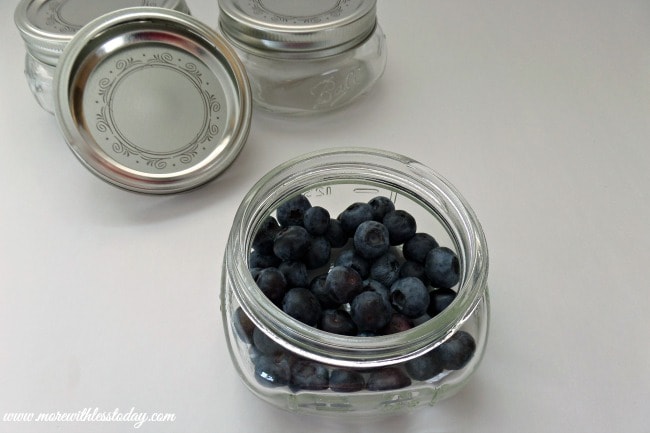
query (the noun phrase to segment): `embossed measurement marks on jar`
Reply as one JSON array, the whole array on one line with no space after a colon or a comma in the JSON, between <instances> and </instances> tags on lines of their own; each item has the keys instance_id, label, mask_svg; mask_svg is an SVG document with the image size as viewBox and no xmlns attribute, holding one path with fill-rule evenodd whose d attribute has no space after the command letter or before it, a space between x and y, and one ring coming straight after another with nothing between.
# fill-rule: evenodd
<instances>
[{"instance_id":1,"label":"embossed measurement marks on jar","mask_svg":"<svg viewBox=\"0 0 650 433\"><path fill-rule=\"evenodd\" d=\"M316 23L340 17L345 10L353 6L356 1L350 0L322 0L318 2L289 2L281 0L253 0L249 2L250 12L255 15L260 16L273 22L299 24L312 23Z\"/></svg>"},{"instance_id":2,"label":"embossed measurement marks on jar","mask_svg":"<svg viewBox=\"0 0 650 433\"><path fill-rule=\"evenodd\" d=\"M98 146L122 164L130 168L158 173L177 172L183 165L194 164L214 150L222 125L221 108L225 97L218 81L206 66L184 52L168 47L157 48L152 46L145 49L128 50L121 54L115 54L96 66L86 85L83 95L84 118L87 123L86 128L93 136Z\"/></svg>"}]
</instances>

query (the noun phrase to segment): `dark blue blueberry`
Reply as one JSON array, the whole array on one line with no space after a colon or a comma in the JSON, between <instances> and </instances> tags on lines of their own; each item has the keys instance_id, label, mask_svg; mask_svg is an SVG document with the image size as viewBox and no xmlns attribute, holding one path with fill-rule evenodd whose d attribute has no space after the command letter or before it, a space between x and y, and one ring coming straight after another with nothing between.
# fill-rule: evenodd
<instances>
[{"instance_id":1,"label":"dark blue blueberry","mask_svg":"<svg viewBox=\"0 0 650 433\"><path fill-rule=\"evenodd\" d=\"M373 259L378 257L387 252L390 246L389 243L389 235L388 231L384 225L376 221L365 221L358 226L353 238L354 246L357 252L366 259Z\"/></svg>"},{"instance_id":2,"label":"dark blue blueberry","mask_svg":"<svg viewBox=\"0 0 650 433\"><path fill-rule=\"evenodd\" d=\"M368 203L357 202L352 204L345 209L338 217L344 232L346 233L348 237L352 237L354 234L357 228L362 222L372 220L372 209Z\"/></svg>"},{"instance_id":3,"label":"dark blue blueberry","mask_svg":"<svg viewBox=\"0 0 650 433\"><path fill-rule=\"evenodd\" d=\"M277 305L280 305L285 295L287 288L287 283L285 277L279 269L271 267L264 269L258 273L258 275L255 281L259 288L267 297L272 302Z\"/></svg>"},{"instance_id":4,"label":"dark blue blueberry","mask_svg":"<svg viewBox=\"0 0 650 433\"><path fill-rule=\"evenodd\" d=\"M285 261L280 264L278 268L283 274L287 283L287 288L302 287L308 287L310 281L306 265L304 263L296 261Z\"/></svg>"},{"instance_id":5,"label":"dark blue blueberry","mask_svg":"<svg viewBox=\"0 0 650 433\"><path fill-rule=\"evenodd\" d=\"M289 357L284 355L261 355L255 359L255 369L254 374L259 383L265 386L274 387L285 386L289 384L291 376L291 363Z\"/></svg>"},{"instance_id":6,"label":"dark blue blueberry","mask_svg":"<svg viewBox=\"0 0 650 433\"><path fill-rule=\"evenodd\" d=\"M374 370L369 375L366 388L371 391L375 391L394 390L403 388L409 386L411 382L410 378L400 369L396 367L385 367L380 369Z\"/></svg>"},{"instance_id":7,"label":"dark blue blueberry","mask_svg":"<svg viewBox=\"0 0 650 433\"><path fill-rule=\"evenodd\" d=\"M386 298L380 292L366 291L360 294L353 299L350 306L350 315L360 331L364 331L377 332L386 326L390 321L392 314L392 309L390 304Z\"/></svg>"},{"instance_id":8,"label":"dark blue blueberry","mask_svg":"<svg viewBox=\"0 0 650 433\"><path fill-rule=\"evenodd\" d=\"M252 267L254 268L250 268L249 270L254 281L255 280L256 280L259 273L265 268L257 267Z\"/></svg>"},{"instance_id":9,"label":"dark blue blueberry","mask_svg":"<svg viewBox=\"0 0 650 433\"><path fill-rule=\"evenodd\" d=\"M397 313L393 313L389 322L385 327L381 329L380 333L383 335L393 334L406 331L413 328L414 324L410 318L403 314Z\"/></svg>"},{"instance_id":10,"label":"dark blue blueberry","mask_svg":"<svg viewBox=\"0 0 650 433\"><path fill-rule=\"evenodd\" d=\"M319 206L313 206L305 211L304 216L303 224L306 230L311 234L315 236L320 236L325 234L329 227L331 216L327 210Z\"/></svg>"},{"instance_id":11,"label":"dark blue blueberry","mask_svg":"<svg viewBox=\"0 0 650 433\"><path fill-rule=\"evenodd\" d=\"M250 253L249 259L249 268L260 268L277 267L281 263L281 259L274 255L273 253L269 254L263 254L255 250Z\"/></svg>"},{"instance_id":12,"label":"dark blue blueberry","mask_svg":"<svg viewBox=\"0 0 650 433\"><path fill-rule=\"evenodd\" d=\"M318 299L306 288L293 288L287 292L282 302L282 308L285 313L297 320L311 326L316 326L320 317L322 309Z\"/></svg>"},{"instance_id":13,"label":"dark blue blueberry","mask_svg":"<svg viewBox=\"0 0 650 433\"><path fill-rule=\"evenodd\" d=\"M303 390L323 390L329 388L329 371L325 366L316 362L304 359L299 359L292 364L291 369L291 373L290 386L293 391Z\"/></svg>"},{"instance_id":14,"label":"dark blue blueberry","mask_svg":"<svg viewBox=\"0 0 650 433\"><path fill-rule=\"evenodd\" d=\"M399 245L404 243L415 235L417 227L416 222L413 216L404 210L396 210L386 214L382 222L388 230L390 237L390 245Z\"/></svg>"},{"instance_id":15,"label":"dark blue blueberry","mask_svg":"<svg viewBox=\"0 0 650 433\"><path fill-rule=\"evenodd\" d=\"M298 261L304 258L310 247L311 241L311 237L307 231L301 226L288 226L290 227L285 227L279 231L275 238L273 250L275 255L284 261Z\"/></svg>"},{"instance_id":16,"label":"dark blue blueberry","mask_svg":"<svg viewBox=\"0 0 650 433\"><path fill-rule=\"evenodd\" d=\"M435 377L443 371L443 365L435 348L433 351L408 361L404 365L407 374L414 380L424 381Z\"/></svg>"},{"instance_id":17,"label":"dark blue blueberry","mask_svg":"<svg viewBox=\"0 0 650 433\"><path fill-rule=\"evenodd\" d=\"M268 255L273 254L273 247L274 239L280 228L280 227L276 219L271 216L267 216L262 222L253 239L253 248L260 253Z\"/></svg>"},{"instance_id":18,"label":"dark blue blueberry","mask_svg":"<svg viewBox=\"0 0 650 433\"><path fill-rule=\"evenodd\" d=\"M239 338L243 341L247 343L252 343L253 333L256 328L254 324L248 316L244 312L239 306L235 311L233 315L233 325L235 332Z\"/></svg>"},{"instance_id":19,"label":"dark blue blueberry","mask_svg":"<svg viewBox=\"0 0 650 433\"><path fill-rule=\"evenodd\" d=\"M426 259L426 256L430 250L439 246L437 241L430 235L426 233L417 233L405 242L402 248L403 255L406 260L409 260L424 264Z\"/></svg>"},{"instance_id":20,"label":"dark blue blueberry","mask_svg":"<svg viewBox=\"0 0 650 433\"><path fill-rule=\"evenodd\" d=\"M341 252L339 256L336 259L334 263L335 266L344 266L349 267L357 271L362 278L366 278L369 274L370 270L370 262L363 257L358 254L354 249L348 249Z\"/></svg>"},{"instance_id":21,"label":"dark blue blueberry","mask_svg":"<svg viewBox=\"0 0 650 433\"><path fill-rule=\"evenodd\" d=\"M331 243L332 248L342 248L347 244L349 237L344 231L340 222L336 219L331 219L328 229L324 235L326 239Z\"/></svg>"},{"instance_id":22,"label":"dark blue blueberry","mask_svg":"<svg viewBox=\"0 0 650 433\"><path fill-rule=\"evenodd\" d=\"M389 301L389 289L381 283L375 280L369 279L363 281L363 291L369 291L376 292L382 295L385 299Z\"/></svg>"},{"instance_id":23,"label":"dark blue blueberry","mask_svg":"<svg viewBox=\"0 0 650 433\"><path fill-rule=\"evenodd\" d=\"M391 287L394 282L399 278L400 264L396 255L389 251L378 258L371 264L369 276L372 279L376 280L387 287Z\"/></svg>"},{"instance_id":24,"label":"dark blue blueberry","mask_svg":"<svg viewBox=\"0 0 650 433\"><path fill-rule=\"evenodd\" d=\"M365 381L363 375L357 371L345 369L335 369L331 371L329 381L330 389L335 392L358 392L365 388Z\"/></svg>"},{"instance_id":25,"label":"dark blue blueberry","mask_svg":"<svg viewBox=\"0 0 650 433\"><path fill-rule=\"evenodd\" d=\"M298 226L302 226L304 222L304 214L311 206L311 204L307 198L301 194L286 201L279 206L276 213L277 217L277 220L281 226L286 227L295 225Z\"/></svg>"},{"instance_id":26,"label":"dark blue blueberry","mask_svg":"<svg viewBox=\"0 0 650 433\"><path fill-rule=\"evenodd\" d=\"M400 278L391 286L390 293L390 299L393 306L397 312L401 313L410 318L417 318L425 314L429 305L429 291L419 278L413 277Z\"/></svg>"},{"instance_id":27,"label":"dark blue blueberry","mask_svg":"<svg viewBox=\"0 0 650 433\"><path fill-rule=\"evenodd\" d=\"M363 290L363 282L362 278L357 271L351 268L343 266L335 266L328 272L325 283L326 289L333 300L341 304L344 304L349 302Z\"/></svg>"},{"instance_id":28,"label":"dark blue blueberry","mask_svg":"<svg viewBox=\"0 0 650 433\"><path fill-rule=\"evenodd\" d=\"M350 316L346 311L338 309L327 309L322 312L319 324L319 329L328 332L341 335L347 335L349 336L356 335L357 331L356 325Z\"/></svg>"},{"instance_id":29,"label":"dark blue blueberry","mask_svg":"<svg viewBox=\"0 0 650 433\"><path fill-rule=\"evenodd\" d=\"M411 277L415 277L421 280L425 285L429 285L429 281L426 275L424 265L418 262L407 260L401 264L399 274L399 278Z\"/></svg>"},{"instance_id":30,"label":"dark blue blueberry","mask_svg":"<svg viewBox=\"0 0 650 433\"><path fill-rule=\"evenodd\" d=\"M438 347L440 359L444 368L450 370L458 370L467 365L474 355L476 348L476 344L474 338L468 333L464 331L459 331Z\"/></svg>"},{"instance_id":31,"label":"dark blue blueberry","mask_svg":"<svg viewBox=\"0 0 650 433\"><path fill-rule=\"evenodd\" d=\"M370 205L372 212L373 220L380 222L382 222L384 217L387 213L395 210L395 206L393 202L387 197L383 196L376 196L367 203Z\"/></svg>"},{"instance_id":32,"label":"dark blue blueberry","mask_svg":"<svg viewBox=\"0 0 650 433\"><path fill-rule=\"evenodd\" d=\"M268 355L275 355L279 354L283 352L283 347L272 339L266 334L258 328L254 328L252 335L252 341L254 346L261 354Z\"/></svg>"},{"instance_id":33,"label":"dark blue blueberry","mask_svg":"<svg viewBox=\"0 0 650 433\"><path fill-rule=\"evenodd\" d=\"M303 259L308 270L311 270L319 268L329 263L331 254L331 246L329 241L323 236L312 237L310 244L310 247Z\"/></svg>"},{"instance_id":34,"label":"dark blue blueberry","mask_svg":"<svg viewBox=\"0 0 650 433\"><path fill-rule=\"evenodd\" d=\"M316 297L321 304L322 308L326 309L337 308L340 304L332 299L330 296L330 292L325 284L327 276L327 274L322 274L317 276L312 279L309 285L309 289Z\"/></svg>"},{"instance_id":35,"label":"dark blue blueberry","mask_svg":"<svg viewBox=\"0 0 650 433\"><path fill-rule=\"evenodd\" d=\"M425 270L426 274L429 279L432 286L438 288L450 288L456 285L459 280L460 267L458 258L452 250L446 247L438 247L431 250L427 255L425 263Z\"/></svg>"},{"instance_id":36,"label":"dark blue blueberry","mask_svg":"<svg viewBox=\"0 0 650 433\"><path fill-rule=\"evenodd\" d=\"M451 289L437 289L429 292L430 299L429 306L427 310L428 316L434 317L448 307L453 301L456 297L457 293Z\"/></svg>"}]
</instances>

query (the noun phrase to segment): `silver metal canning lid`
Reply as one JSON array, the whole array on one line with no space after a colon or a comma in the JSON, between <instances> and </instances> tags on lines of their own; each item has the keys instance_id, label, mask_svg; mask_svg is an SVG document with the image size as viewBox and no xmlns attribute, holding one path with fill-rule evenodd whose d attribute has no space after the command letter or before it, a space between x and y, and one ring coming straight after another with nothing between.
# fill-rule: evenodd
<instances>
[{"instance_id":1,"label":"silver metal canning lid","mask_svg":"<svg viewBox=\"0 0 650 433\"><path fill-rule=\"evenodd\" d=\"M184 0L22 0L16 8L14 16L15 23L30 53L41 62L54 66L58 63L59 57L76 32L93 19L112 11L124 8L142 6L162 7L177 10L184 13L191 13Z\"/></svg>"},{"instance_id":2,"label":"silver metal canning lid","mask_svg":"<svg viewBox=\"0 0 650 433\"><path fill-rule=\"evenodd\" d=\"M74 153L93 173L116 186L132 191L157 194L173 193L192 189L214 178L234 161L248 137L251 115L251 100L250 87L243 66L230 46L212 29L188 15L167 9L142 7L125 9L107 14L84 26L66 47L54 77L56 117L67 142Z\"/></svg>"},{"instance_id":3,"label":"silver metal canning lid","mask_svg":"<svg viewBox=\"0 0 650 433\"><path fill-rule=\"evenodd\" d=\"M233 43L242 48L260 53L286 54L297 53L305 54L314 53L325 55L340 53L356 45L366 39L374 29L376 24L376 0L305 0L301 1L287 0L219 0L220 13L219 17L221 30Z\"/></svg>"}]
</instances>

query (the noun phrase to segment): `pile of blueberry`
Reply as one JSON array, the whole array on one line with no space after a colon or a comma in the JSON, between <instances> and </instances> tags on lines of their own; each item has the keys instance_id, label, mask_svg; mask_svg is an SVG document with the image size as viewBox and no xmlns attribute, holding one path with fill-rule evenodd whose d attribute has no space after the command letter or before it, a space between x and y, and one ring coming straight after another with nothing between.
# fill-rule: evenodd
<instances>
[{"instance_id":1,"label":"pile of blueberry","mask_svg":"<svg viewBox=\"0 0 650 433\"><path fill-rule=\"evenodd\" d=\"M456 293L453 289L459 282L459 260L454 251L439 244L430 234L418 232L415 218L404 210L398 210L389 198L380 195L367 202L357 202L350 205L334 219L324 207L312 206L307 196L299 195L279 205L275 216L267 217L255 235L249 261L250 270L260 290L276 305L292 318L324 331L342 335L371 337L405 331L438 314L454 300ZM339 392L398 389L410 385L412 380L428 380L446 370L462 369L473 356L476 346L473 337L467 332L459 331L437 348L400 366L388 367L361 372L353 370L332 368L292 355L254 326L239 308L234 321L238 335L251 345L251 355L257 380L267 386L288 386L293 390L331 390Z\"/></svg>"}]
</instances>

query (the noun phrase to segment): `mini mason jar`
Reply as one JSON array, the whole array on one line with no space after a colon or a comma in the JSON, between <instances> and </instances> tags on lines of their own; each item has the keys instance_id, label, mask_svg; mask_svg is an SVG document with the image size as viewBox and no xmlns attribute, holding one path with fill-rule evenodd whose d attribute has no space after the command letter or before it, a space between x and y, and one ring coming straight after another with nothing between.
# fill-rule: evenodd
<instances>
[{"instance_id":1,"label":"mini mason jar","mask_svg":"<svg viewBox=\"0 0 650 433\"><path fill-rule=\"evenodd\" d=\"M347 105L369 90L382 75L386 62L385 36L377 22L375 0L312 0L299 2L284 0L219 0L220 11L219 22L221 31L235 47L247 69L253 92L253 99L257 106L273 112L288 114L306 114L327 111Z\"/></svg>"},{"instance_id":2,"label":"mini mason jar","mask_svg":"<svg viewBox=\"0 0 650 433\"><path fill-rule=\"evenodd\" d=\"M109 12L130 7L146 6L166 8L189 14L190 11L184 0L22 0L18 5L15 11L15 23L26 45L25 66L25 73L29 87L40 106L50 113L54 113L53 79L59 59L65 48L79 30L94 19Z\"/></svg>"},{"instance_id":3,"label":"mini mason jar","mask_svg":"<svg viewBox=\"0 0 650 433\"><path fill-rule=\"evenodd\" d=\"M489 309L487 281L488 267L488 251L483 231L473 211L456 189L432 170L412 159L393 153L362 148L337 148L308 154L281 165L262 178L244 198L236 214L225 251L222 276L221 305L226 338L234 365L246 386L258 397L278 407L296 412L330 414L352 413L358 415L392 413L434 404L455 394L477 369L485 349L488 335ZM363 333L340 335L306 323L287 314L260 289L251 269L253 248L259 230L284 202L301 195L307 199L312 207L319 206L328 210L333 220L351 203L365 203L376 197L388 198L396 209L408 212L417 221L417 231L429 234L439 243L456 252L458 281L453 290L456 294L451 303L438 314L424 315L399 332L381 334ZM345 248L332 248L330 258L315 274L331 272ZM467 349L460 359L441 361L452 345ZM401 247L393 246L392 251L399 256Z\"/></svg>"}]
</instances>

